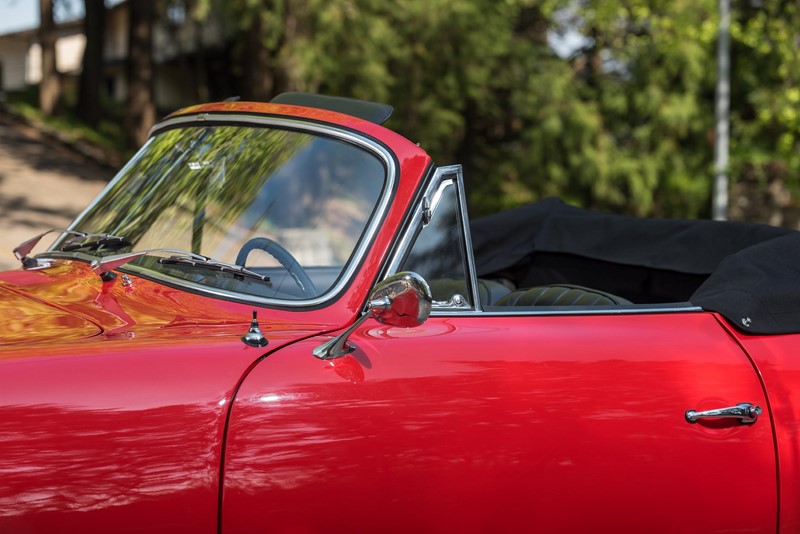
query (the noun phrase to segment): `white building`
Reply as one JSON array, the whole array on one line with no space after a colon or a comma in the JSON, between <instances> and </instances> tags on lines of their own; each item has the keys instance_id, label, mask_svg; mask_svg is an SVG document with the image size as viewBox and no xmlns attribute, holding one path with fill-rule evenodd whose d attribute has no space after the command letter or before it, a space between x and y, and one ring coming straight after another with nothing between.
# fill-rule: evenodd
<instances>
[{"instance_id":1,"label":"white building","mask_svg":"<svg viewBox=\"0 0 800 534\"><path fill-rule=\"evenodd\" d=\"M23 90L28 86L38 84L41 79L41 49L38 43L37 29L33 29L0 35L0 90L9 91ZM85 38L82 32L82 21L74 21L57 26L56 57L58 72L67 76L79 74L85 45Z\"/></svg>"},{"instance_id":2,"label":"white building","mask_svg":"<svg viewBox=\"0 0 800 534\"><path fill-rule=\"evenodd\" d=\"M188 104L196 103L208 95L198 95L197 51L202 51L204 59L212 58L219 63L221 50L225 40L225 33L219 18L211 17L204 23L196 23L182 13L173 10L166 20L161 20L153 27L153 57L155 65L155 91L157 107L162 110L173 110ZM39 83L41 79L41 51L38 41L38 28L0 35L0 92L20 91ZM123 1L106 10L104 38L104 84L107 97L114 101L123 101L126 94L126 60L128 52L128 3ZM80 73L85 45L82 20L57 24L56 57L57 69L66 87L75 86Z\"/></svg>"}]
</instances>

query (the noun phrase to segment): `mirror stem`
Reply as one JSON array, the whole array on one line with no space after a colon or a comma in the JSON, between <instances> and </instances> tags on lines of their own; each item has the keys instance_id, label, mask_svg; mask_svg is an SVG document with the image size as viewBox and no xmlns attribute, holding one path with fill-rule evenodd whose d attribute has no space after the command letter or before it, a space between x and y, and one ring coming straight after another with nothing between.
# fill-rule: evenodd
<instances>
[{"instance_id":1,"label":"mirror stem","mask_svg":"<svg viewBox=\"0 0 800 534\"><path fill-rule=\"evenodd\" d=\"M338 358L347 355L355 350L355 346L348 344L347 341L350 335L366 320L372 316L375 310L383 310L388 309L391 305L391 299L387 296L371 300L368 304L368 309L347 329L339 335L312 350L313 355L320 359L326 360Z\"/></svg>"},{"instance_id":2,"label":"mirror stem","mask_svg":"<svg viewBox=\"0 0 800 534\"><path fill-rule=\"evenodd\" d=\"M371 310L365 312L346 330L341 334L322 344L312 350L313 355L318 358L324 360L328 360L338 358L347 355L355 350L355 346L347 343L348 337L367 319L372 315Z\"/></svg>"}]
</instances>

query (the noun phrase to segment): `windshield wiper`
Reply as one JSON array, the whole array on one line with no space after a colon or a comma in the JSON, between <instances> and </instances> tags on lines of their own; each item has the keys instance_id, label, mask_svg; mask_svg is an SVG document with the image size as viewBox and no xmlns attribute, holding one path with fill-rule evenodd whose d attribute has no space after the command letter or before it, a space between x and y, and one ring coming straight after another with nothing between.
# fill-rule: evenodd
<instances>
[{"instance_id":1,"label":"windshield wiper","mask_svg":"<svg viewBox=\"0 0 800 534\"><path fill-rule=\"evenodd\" d=\"M239 265L227 263L203 256L192 254L184 256L173 256L159 259L159 263L164 264L176 264L189 265L193 267L199 267L220 272L233 274L234 277L249 278L256 279L269 284L271 279L268 276L257 273Z\"/></svg>"},{"instance_id":2,"label":"windshield wiper","mask_svg":"<svg viewBox=\"0 0 800 534\"><path fill-rule=\"evenodd\" d=\"M111 271L141 256L157 253L173 253L170 257L158 259L160 264L179 264L193 266L230 274L237 278L252 278L270 284L270 278L245 268L239 265L222 262L212 258L189 252L173 249L153 249L109 256L92 261L91 266L104 282L114 280L117 276Z\"/></svg>"},{"instance_id":3,"label":"windshield wiper","mask_svg":"<svg viewBox=\"0 0 800 534\"><path fill-rule=\"evenodd\" d=\"M128 246L132 246L131 242L123 236L117 236L110 234L91 234L83 236L86 239L96 237L96 239L89 241L79 242L76 240L70 240L59 249L66 252L84 249L96 249L102 247L113 249L123 248Z\"/></svg>"}]
</instances>

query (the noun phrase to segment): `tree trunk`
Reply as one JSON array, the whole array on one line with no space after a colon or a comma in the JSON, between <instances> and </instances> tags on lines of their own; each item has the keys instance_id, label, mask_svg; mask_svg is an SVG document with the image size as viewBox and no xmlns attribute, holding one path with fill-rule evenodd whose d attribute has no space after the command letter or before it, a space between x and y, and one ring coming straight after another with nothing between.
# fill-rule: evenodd
<instances>
[{"instance_id":1,"label":"tree trunk","mask_svg":"<svg viewBox=\"0 0 800 534\"><path fill-rule=\"evenodd\" d=\"M129 24L129 40L127 70L128 85L125 114L125 128L128 139L128 145L132 148L137 148L145 143L149 131L155 122L156 115L154 91L154 68L152 54L152 37L153 3L149 1L132 1L127 4L130 11Z\"/></svg>"},{"instance_id":2,"label":"tree trunk","mask_svg":"<svg viewBox=\"0 0 800 534\"><path fill-rule=\"evenodd\" d=\"M195 78L195 84L196 90L195 97L197 102L205 102L209 101L210 93L208 78L208 68L206 59L205 46L203 39L205 24L195 20L193 23L195 50L194 57L194 66L193 71Z\"/></svg>"},{"instance_id":3,"label":"tree trunk","mask_svg":"<svg viewBox=\"0 0 800 534\"><path fill-rule=\"evenodd\" d=\"M101 106L101 94L100 89L102 84L105 12L104 0L84 0L85 11L84 28L86 39L80 83L77 113L82 120L91 125L96 125L100 116Z\"/></svg>"},{"instance_id":4,"label":"tree trunk","mask_svg":"<svg viewBox=\"0 0 800 534\"><path fill-rule=\"evenodd\" d=\"M40 0L40 26L38 34L39 43L41 48L41 80L39 86L39 107L45 115L53 115L60 95L60 81L57 69L56 58L56 40L55 25L53 17L53 0Z\"/></svg>"},{"instance_id":5,"label":"tree trunk","mask_svg":"<svg viewBox=\"0 0 800 534\"><path fill-rule=\"evenodd\" d=\"M254 101L269 101L274 95L274 82L272 52L265 44L265 39L263 27L263 14L258 10L251 14L253 20L250 27L246 30L244 48L245 52L243 60L244 72L242 95L245 100Z\"/></svg>"}]
</instances>

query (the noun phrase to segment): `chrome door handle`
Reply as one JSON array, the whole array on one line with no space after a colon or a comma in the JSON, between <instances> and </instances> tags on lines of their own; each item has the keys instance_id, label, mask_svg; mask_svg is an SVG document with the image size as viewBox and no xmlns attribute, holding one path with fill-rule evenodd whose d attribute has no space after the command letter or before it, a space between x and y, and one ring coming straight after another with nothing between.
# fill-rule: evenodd
<instances>
[{"instance_id":1,"label":"chrome door handle","mask_svg":"<svg viewBox=\"0 0 800 534\"><path fill-rule=\"evenodd\" d=\"M762 407L748 403L740 403L735 406L716 409L699 412L692 410L685 411L685 417L688 422L693 423L705 418L738 418L743 424L753 424L762 413Z\"/></svg>"}]
</instances>

